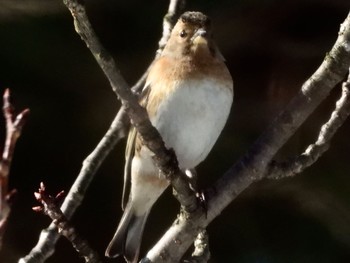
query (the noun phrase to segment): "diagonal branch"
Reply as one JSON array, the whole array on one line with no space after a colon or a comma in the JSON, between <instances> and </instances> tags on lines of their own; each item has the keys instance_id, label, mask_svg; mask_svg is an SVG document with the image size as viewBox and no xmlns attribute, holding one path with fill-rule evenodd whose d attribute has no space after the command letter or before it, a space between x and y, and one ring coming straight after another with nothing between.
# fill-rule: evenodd
<instances>
[{"instance_id":1,"label":"diagonal branch","mask_svg":"<svg viewBox=\"0 0 350 263\"><path fill-rule=\"evenodd\" d=\"M47 193L45 185L42 182L38 191L34 193L35 197L42 205L42 206L33 207L33 210L37 212L42 212L51 218L53 222L58 228L59 234L67 238L71 243L80 256L84 258L85 262L92 263L101 263L100 257L90 246L87 241L82 238L76 231L75 229L70 223L65 215L63 214L58 205L59 199L60 201L63 195L63 191L57 194L56 197L52 197Z\"/></svg>"},{"instance_id":2,"label":"diagonal branch","mask_svg":"<svg viewBox=\"0 0 350 263\"><path fill-rule=\"evenodd\" d=\"M125 108L123 105L120 109L107 132L92 153L84 160L82 168L76 180L70 190L61 208L67 217L70 218L81 203L87 190L97 171L102 163L114 147L126 134L130 125L130 121L125 112ZM52 223L47 229L42 230L38 242L28 255L18 261L21 263L41 263L43 262L54 253L54 246L59 237L55 224ZM171 30L179 14L181 7L185 1L183 0L171 0L168 12L165 16L164 21L164 26L162 38L156 57L165 46L161 46L161 43L166 42L170 35ZM137 83L130 89L135 93L139 93L143 88L148 72L146 71ZM80 19L81 24L85 24L84 19L85 20L92 35L96 40L94 44L101 47L89 23L83 6L79 6L84 14ZM105 60L113 60L107 52L103 51L103 56ZM113 69L109 71L111 75L120 74L118 70L114 66L114 73Z\"/></svg>"},{"instance_id":3,"label":"diagonal branch","mask_svg":"<svg viewBox=\"0 0 350 263\"><path fill-rule=\"evenodd\" d=\"M61 209L67 218L71 218L75 211L81 203L88 188L93 178L103 161L109 153L126 132L125 129L124 120L125 116L122 108L113 121L108 131L91 154L84 160L82 168L77 178L72 186L63 203ZM43 262L54 253L54 246L59 237L55 223L51 223L49 227L41 232L38 242L28 255L18 261L21 263L38 263Z\"/></svg>"},{"instance_id":4,"label":"diagonal branch","mask_svg":"<svg viewBox=\"0 0 350 263\"><path fill-rule=\"evenodd\" d=\"M113 90L121 101L132 123L140 135L143 142L155 155L154 159L157 166L164 175L171 181L177 195L176 196L183 208L187 211L194 211L197 207L196 197L187 182L186 176L179 170L177 159L173 150L167 149L157 129L153 127L149 119L146 111L138 102L138 97L131 92L129 87L117 68L114 60L102 46L94 32L87 17L84 6L76 0L65 0L64 2L74 18L75 29L90 50L96 60L108 79Z\"/></svg>"},{"instance_id":5,"label":"diagonal branch","mask_svg":"<svg viewBox=\"0 0 350 263\"><path fill-rule=\"evenodd\" d=\"M293 176L304 171L308 167L314 163L329 149L331 140L337 131L343 124L347 118L350 114L350 75L349 73L347 81L343 83L342 90L342 94L339 100L337 101L336 106L329 119L321 128L316 142L308 146L306 150L299 156L298 156L291 161L278 163L272 162L267 173L269 178L274 179L281 179L281 178Z\"/></svg>"},{"instance_id":6,"label":"diagonal branch","mask_svg":"<svg viewBox=\"0 0 350 263\"><path fill-rule=\"evenodd\" d=\"M305 120L328 95L331 90L344 78L350 65L350 12L341 26L338 37L332 49L326 57L323 62L313 75L303 84L300 91L291 101L284 110L273 122L258 139L241 159L234 165L217 181L212 189L208 190L208 210L207 217L197 211L191 214L190 218L179 217L153 248L148 253L146 257L142 262L179 262L182 256L189 248L196 236L199 230L204 228L215 218L243 191L254 182L258 181L267 176L266 171L269 164L276 153L280 149L302 124Z\"/></svg>"}]
</instances>

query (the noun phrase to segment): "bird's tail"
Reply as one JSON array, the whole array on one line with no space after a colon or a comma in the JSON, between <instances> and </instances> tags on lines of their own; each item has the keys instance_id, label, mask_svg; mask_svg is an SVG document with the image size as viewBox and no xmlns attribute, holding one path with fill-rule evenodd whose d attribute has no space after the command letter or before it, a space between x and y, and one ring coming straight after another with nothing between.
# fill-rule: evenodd
<instances>
[{"instance_id":1,"label":"bird's tail","mask_svg":"<svg viewBox=\"0 0 350 263\"><path fill-rule=\"evenodd\" d=\"M108 246L105 253L106 257L116 257L120 255L124 255L124 257L128 263L136 263L138 259L140 248L142 236L145 224L149 213L148 212L140 216L136 215L133 209L129 202L126 208L123 215L115 234Z\"/></svg>"}]
</instances>

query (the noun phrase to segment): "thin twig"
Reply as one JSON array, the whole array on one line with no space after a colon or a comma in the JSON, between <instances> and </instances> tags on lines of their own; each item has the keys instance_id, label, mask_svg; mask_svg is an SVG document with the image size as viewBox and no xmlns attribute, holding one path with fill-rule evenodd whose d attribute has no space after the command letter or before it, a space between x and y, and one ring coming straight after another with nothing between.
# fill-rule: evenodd
<instances>
[{"instance_id":1,"label":"thin twig","mask_svg":"<svg viewBox=\"0 0 350 263\"><path fill-rule=\"evenodd\" d=\"M159 42L159 47L156 53L158 57L159 56L164 48L170 36L172 29L174 26L180 13L182 13L183 10L185 6L185 0L170 0L168 11L166 15L164 16L163 21L163 30L162 37Z\"/></svg>"},{"instance_id":2,"label":"thin twig","mask_svg":"<svg viewBox=\"0 0 350 263\"><path fill-rule=\"evenodd\" d=\"M63 191L58 194L54 197L50 196L46 191L45 185L42 182L38 191L34 193L35 197L42 205L42 206L33 207L33 210L37 212L42 212L51 218L53 223L58 227L58 233L68 239L75 249L85 260L85 262L94 263L103 263L100 259L98 254L89 246L88 242L81 237L76 231L74 227L70 224L66 216L63 214L58 205L58 202L62 199Z\"/></svg>"},{"instance_id":3,"label":"thin twig","mask_svg":"<svg viewBox=\"0 0 350 263\"><path fill-rule=\"evenodd\" d=\"M299 156L293 159L293 161L277 163L276 162L272 162L267 173L267 177L271 179L279 179L287 177L293 176L302 172L308 167L317 161L322 155L325 152L329 149L331 140L335 134L337 130L341 127L350 114L350 75L349 73L347 81L343 83L342 90L342 94L340 98L336 103L336 106L329 119L321 128L316 142L308 146L306 150Z\"/></svg>"},{"instance_id":4,"label":"thin twig","mask_svg":"<svg viewBox=\"0 0 350 263\"><path fill-rule=\"evenodd\" d=\"M3 96L3 112L6 123L6 135L4 148L0 162L0 247L1 249L3 236L6 226L8 217L10 213L10 201L13 197L16 191L15 190L9 191L8 183L9 179L9 174L12 161L17 140L21 136L22 129L29 114L29 109L24 110L16 116L14 116L14 109L10 101L10 90L6 89Z\"/></svg>"}]
</instances>

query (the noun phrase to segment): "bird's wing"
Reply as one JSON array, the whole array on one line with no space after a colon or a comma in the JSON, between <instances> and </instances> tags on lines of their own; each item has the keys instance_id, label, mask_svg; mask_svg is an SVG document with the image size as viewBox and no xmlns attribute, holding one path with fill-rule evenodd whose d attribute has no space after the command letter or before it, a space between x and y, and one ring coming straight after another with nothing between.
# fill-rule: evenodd
<instances>
[{"instance_id":1,"label":"bird's wing","mask_svg":"<svg viewBox=\"0 0 350 263\"><path fill-rule=\"evenodd\" d=\"M124 210L127 204L128 200L128 196L130 191L131 179L131 166L132 162L135 152L135 145L137 134L137 133L136 129L132 126L129 131L126 147L125 154L124 180L122 199L122 209ZM148 84L146 83L145 87L144 87L140 96L140 104L145 108L148 102L148 97L150 89Z\"/></svg>"},{"instance_id":2,"label":"bird's wing","mask_svg":"<svg viewBox=\"0 0 350 263\"><path fill-rule=\"evenodd\" d=\"M135 150L135 142L137 134L135 127L131 127L128 136L125 153L125 157L124 178L124 182L122 200L122 209L124 210L126 206L128 200L127 199L129 192L131 180L131 165Z\"/></svg>"}]
</instances>

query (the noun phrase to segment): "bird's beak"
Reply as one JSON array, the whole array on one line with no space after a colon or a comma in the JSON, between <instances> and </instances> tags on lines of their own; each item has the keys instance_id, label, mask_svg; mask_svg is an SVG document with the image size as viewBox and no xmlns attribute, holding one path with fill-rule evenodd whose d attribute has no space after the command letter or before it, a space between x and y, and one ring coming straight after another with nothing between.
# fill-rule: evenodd
<instances>
[{"instance_id":1,"label":"bird's beak","mask_svg":"<svg viewBox=\"0 0 350 263\"><path fill-rule=\"evenodd\" d=\"M208 35L206 30L202 28L199 28L195 33L192 38L192 43L196 45L207 45L208 43L207 35Z\"/></svg>"}]
</instances>

